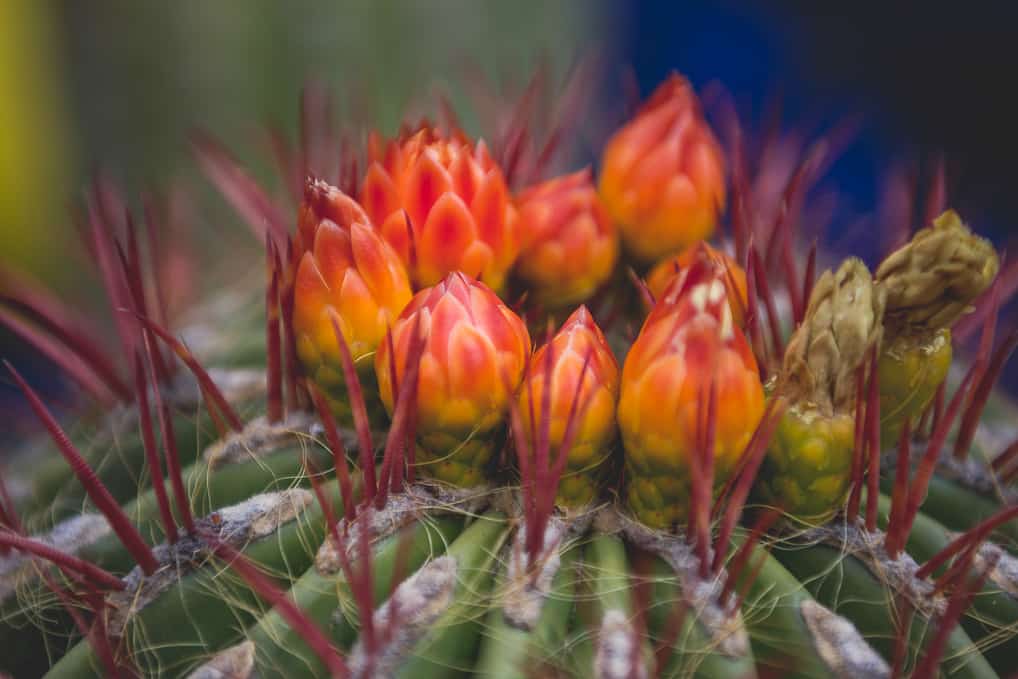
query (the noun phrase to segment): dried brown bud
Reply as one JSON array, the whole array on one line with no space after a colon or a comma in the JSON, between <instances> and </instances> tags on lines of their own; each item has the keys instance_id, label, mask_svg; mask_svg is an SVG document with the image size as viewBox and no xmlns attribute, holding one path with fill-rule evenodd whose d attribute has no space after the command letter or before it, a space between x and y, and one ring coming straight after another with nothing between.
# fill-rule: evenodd
<instances>
[{"instance_id":1,"label":"dried brown bud","mask_svg":"<svg viewBox=\"0 0 1018 679\"><path fill-rule=\"evenodd\" d=\"M887 257L875 273L876 281L886 292L885 328L889 339L909 334L928 335L942 328L948 328L967 312L972 301L988 288L997 274L999 264L997 254L990 242L973 234L954 211L949 210L935 219L932 225L917 232L910 242Z\"/></svg>"},{"instance_id":2,"label":"dried brown bud","mask_svg":"<svg viewBox=\"0 0 1018 679\"><path fill-rule=\"evenodd\" d=\"M788 394L794 402L809 403L826 415L849 412L854 405L855 373L871 348L880 341L882 330L881 322L885 303L883 290L875 285L865 264L857 258L849 258L842 263L837 272L825 271L814 286L804 319L791 338L785 354L783 370Z\"/></svg>"}]
</instances>

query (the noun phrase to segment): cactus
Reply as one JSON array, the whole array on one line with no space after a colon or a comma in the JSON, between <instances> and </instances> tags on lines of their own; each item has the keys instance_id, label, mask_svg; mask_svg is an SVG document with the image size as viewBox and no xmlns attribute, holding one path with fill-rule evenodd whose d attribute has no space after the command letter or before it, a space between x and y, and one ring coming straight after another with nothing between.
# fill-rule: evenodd
<instances>
[{"instance_id":1,"label":"cactus","mask_svg":"<svg viewBox=\"0 0 1018 679\"><path fill-rule=\"evenodd\" d=\"M996 340L997 316L1013 276L998 274L997 255L931 192L930 224L873 270L852 257L815 278L816 247L801 262L794 223L828 144L818 141L789 175L747 160L739 126L723 153L688 82L675 74L607 143L596 184L589 169L555 177L546 168L557 142L534 154L522 113L509 143L489 147L461 131L423 124L341 156L340 171L293 185L294 167L280 168L297 209L294 218L209 136L195 136L198 163L267 248L264 288L230 291L187 326L170 328L152 266L161 254L109 181L95 180L84 209L90 249L109 298L119 347L109 350L61 304L31 285L13 284L0 300L0 321L45 351L93 403L73 424L61 424L13 365L4 365L45 430L0 470L0 671L17 677L164 676L215 677L964 677L992 679L1018 670L1018 508L1014 507L1018 442L1012 442L1014 407L994 386L1018 336ZM957 339L981 331L972 363L953 357L950 330ZM645 303L638 305L619 270L626 267ZM782 187L774 197L746 190L750 183ZM160 206L146 204L146 225L159 223ZM721 225L731 239L704 242Z\"/></svg>"}]
</instances>

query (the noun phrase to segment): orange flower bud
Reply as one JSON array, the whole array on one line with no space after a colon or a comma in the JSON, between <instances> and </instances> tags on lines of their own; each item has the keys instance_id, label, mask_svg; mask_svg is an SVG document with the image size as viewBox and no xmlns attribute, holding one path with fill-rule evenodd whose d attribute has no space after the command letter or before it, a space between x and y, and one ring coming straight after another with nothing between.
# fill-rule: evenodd
<instances>
[{"instance_id":1,"label":"orange flower bud","mask_svg":"<svg viewBox=\"0 0 1018 679\"><path fill-rule=\"evenodd\" d=\"M373 224L366 212L356 200L325 181L309 178L305 181L303 200L298 210L297 248L300 253L313 249L315 235L322 220L328 220L345 228L354 223L369 225Z\"/></svg>"},{"instance_id":2,"label":"orange flower bud","mask_svg":"<svg viewBox=\"0 0 1018 679\"><path fill-rule=\"evenodd\" d=\"M396 252L371 227L366 216L355 202L336 188L322 182L309 182L299 216L299 237L306 251L301 257L295 280L293 324L298 354L307 372L326 393L334 409L342 416L346 412L341 358L332 323L335 318L360 373L370 375L371 361L388 328L410 300L412 295L406 271Z\"/></svg>"},{"instance_id":3,"label":"orange flower bud","mask_svg":"<svg viewBox=\"0 0 1018 679\"><path fill-rule=\"evenodd\" d=\"M677 255L662 261L653 268L646 278L647 287L656 299L660 298L674 278L682 271L690 267L697 259L706 258L713 262L724 278L726 291L735 324L742 327L748 301L746 275L742 267L723 251L716 249L703 241Z\"/></svg>"},{"instance_id":4,"label":"orange flower bud","mask_svg":"<svg viewBox=\"0 0 1018 679\"><path fill-rule=\"evenodd\" d=\"M607 144L603 156L600 180L600 194L612 218L618 223L626 251L637 260L649 263L681 250L711 235L725 199L724 159L721 148L703 117L696 95L688 80L673 73L655 92L631 121L614 134Z\"/></svg>"},{"instance_id":5,"label":"orange flower bud","mask_svg":"<svg viewBox=\"0 0 1018 679\"><path fill-rule=\"evenodd\" d=\"M610 277L617 258L618 246L616 229L597 195L589 168L572 174L552 179L526 190L518 198L521 251L516 270L541 303L553 308L570 306L590 297L596 289Z\"/></svg>"},{"instance_id":6,"label":"orange flower bud","mask_svg":"<svg viewBox=\"0 0 1018 679\"><path fill-rule=\"evenodd\" d=\"M716 483L722 483L731 473L763 414L764 394L752 352L741 330L733 323L722 274L708 262L700 260L681 272L658 300L626 357L622 376L618 419L625 450L628 503L638 518L652 527L666 528L686 517L689 491L689 462L696 447L712 382L717 397L714 461Z\"/></svg>"},{"instance_id":7,"label":"orange flower bud","mask_svg":"<svg viewBox=\"0 0 1018 679\"><path fill-rule=\"evenodd\" d=\"M576 416L581 418L577 423L575 437L568 452L565 470L559 484L557 502L566 506L577 506L589 503L596 494L600 477L610 459L611 447L616 437L615 410L618 398L619 371L617 362L603 334L585 307L581 306L566 321L548 345L541 347L534 355L518 399L524 430L533 441L543 422L542 408L546 383L548 354L552 353L549 431L550 455L557 456L563 442L570 416L575 407Z\"/></svg>"},{"instance_id":8,"label":"orange flower bud","mask_svg":"<svg viewBox=\"0 0 1018 679\"><path fill-rule=\"evenodd\" d=\"M422 287L435 285L452 271L462 271L472 277L478 277L494 290L500 290L519 250L514 230L516 217L502 172L491 158L483 142L473 144L460 134L444 138L435 130L425 127L412 134L389 141L383 148L379 138L373 135L369 147L370 166L362 186L361 202L370 217L410 269L415 284Z\"/></svg>"},{"instance_id":9,"label":"orange flower bud","mask_svg":"<svg viewBox=\"0 0 1018 679\"><path fill-rule=\"evenodd\" d=\"M382 401L391 414L395 405L391 374L394 352L396 382L400 382L405 374L414 325L419 316L421 331L426 339L420 361L417 396L418 465L425 474L461 487L476 486L484 481L485 469L499 442L488 435L503 423L512 397L521 379L531 347L529 334L523 321L485 285L459 272L453 272L437 285L418 292L392 327L392 353L384 341L376 356L375 368Z\"/></svg>"}]
</instances>

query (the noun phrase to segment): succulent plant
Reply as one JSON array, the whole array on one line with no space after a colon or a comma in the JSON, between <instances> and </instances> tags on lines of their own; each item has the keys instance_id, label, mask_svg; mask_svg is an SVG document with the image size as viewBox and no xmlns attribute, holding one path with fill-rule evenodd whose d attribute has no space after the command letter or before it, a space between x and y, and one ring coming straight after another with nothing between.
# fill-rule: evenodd
<instances>
[{"instance_id":1,"label":"succulent plant","mask_svg":"<svg viewBox=\"0 0 1018 679\"><path fill-rule=\"evenodd\" d=\"M1014 441L1014 405L994 387L1018 334L996 341L997 317L1015 278L933 191L929 224L873 269L852 257L815 277L819 252L799 248L796 224L827 145L821 139L769 197L746 188L776 183L767 164L751 165L737 128L725 157L688 82L675 74L607 143L596 187L589 170L551 177L546 154L521 151L527 117L516 119L498 155L460 131L423 124L344 156L337 174L317 177L295 150L279 154L292 205L278 201L208 136L195 137L199 165L266 246L265 287L238 286L171 329L153 264L162 253L108 180L95 180L81 220L111 307L119 347L108 348L64 305L35 286L14 284L0 298L0 320L51 358L94 404L62 425L15 366L4 364L46 431L4 462L0 478L0 670L16 677L162 676L217 677L956 677L992 679L1018 670L1018 441ZM973 361L953 358L953 341L981 330ZM503 172L504 154L526 156L525 173ZM162 210L146 203L145 222L156 233ZM628 265L643 306L617 270ZM728 237L705 243L718 226ZM371 159L363 178L356 159Z\"/></svg>"}]
</instances>

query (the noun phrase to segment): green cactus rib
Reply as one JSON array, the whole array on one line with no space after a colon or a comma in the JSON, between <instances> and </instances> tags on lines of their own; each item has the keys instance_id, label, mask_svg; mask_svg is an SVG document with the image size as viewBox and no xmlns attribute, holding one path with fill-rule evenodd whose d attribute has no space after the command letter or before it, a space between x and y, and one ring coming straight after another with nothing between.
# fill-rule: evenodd
<instances>
[{"instance_id":1,"label":"green cactus rib","mask_svg":"<svg viewBox=\"0 0 1018 679\"><path fill-rule=\"evenodd\" d=\"M1013 671L1015 660L1018 656L1018 635L1014 635L1014 627L1018 618L1018 600L1011 594L1002 590L989 580L974 598L972 605L961 621L962 626L994 669L1004 676ZM950 543L952 531L920 512L913 524L906 543L906 551L919 562L928 560ZM882 495L880 505L881 519L886 522L886 514L890 506L890 500Z\"/></svg>"},{"instance_id":2,"label":"green cactus rib","mask_svg":"<svg viewBox=\"0 0 1018 679\"><path fill-rule=\"evenodd\" d=\"M923 513L947 527L960 532L968 529L998 512L1002 506L994 499L969 489L954 481L936 475L930 480L925 501L919 506ZM1006 523L998 528L997 533L1003 537L1002 545L1014 553L1018 544L1018 520Z\"/></svg>"},{"instance_id":3,"label":"green cactus rib","mask_svg":"<svg viewBox=\"0 0 1018 679\"><path fill-rule=\"evenodd\" d=\"M331 452L323 446L313 443L295 448L287 447L248 461L233 464L213 470L202 460L185 469L182 473L191 501L192 512L199 517L217 508L236 504L255 494L297 486L309 487L310 482L304 472L303 463L305 457L320 469L328 469L332 462ZM155 543L163 539L155 493L150 488L124 506L124 510L143 535ZM83 558L115 572L124 573L133 566L130 556L113 534L86 546L79 552ZM174 505L174 514L179 513ZM359 474L353 477L359 480Z\"/></svg>"},{"instance_id":4,"label":"green cactus rib","mask_svg":"<svg viewBox=\"0 0 1018 679\"><path fill-rule=\"evenodd\" d=\"M573 608L577 579L577 569L581 548L577 545L570 545L560 551L560 563L536 623L531 630L522 629L508 622L501 604L502 598L496 597L486 620L478 662L473 675L487 679L522 679L539 674L542 669L559 667L561 663L560 651L565 641ZM505 595L507 573L502 568L496 591Z\"/></svg>"},{"instance_id":5,"label":"green cactus rib","mask_svg":"<svg viewBox=\"0 0 1018 679\"><path fill-rule=\"evenodd\" d=\"M138 493L151 487L150 477L146 472L146 461L142 439L135 426L125 431L117 431L113 425L93 432L85 450L85 458L116 501L123 503L132 500ZM57 521L80 512L87 499L83 488L77 483L65 461L61 457L44 462L38 474L33 475L29 500L21 510L29 522ZM192 414L178 413L173 417L173 428L178 441L187 443L179 446L180 463L185 466L194 463L203 449L217 439L216 432L207 414L201 411ZM265 405L255 402L246 405L245 411L258 412Z\"/></svg>"},{"instance_id":6,"label":"green cactus rib","mask_svg":"<svg viewBox=\"0 0 1018 679\"><path fill-rule=\"evenodd\" d=\"M444 554L447 544L455 540L462 529L464 517L458 514L434 517L408 526L398 533L386 537L372 545L371 566L374 586L373 601L377 607L396 584L397 568L403 577L412 573L428 559ZM258 676L264 679L273 677L292 678L324 676L326 667L295 631L290 628L277 610L273 609L247 631L246 636L255 645L255 665ZM330 628L333 641L343 648L349 648L358 633L354 621L344 614L334 625L334 617L352 604L349 586L342 574L323 574L313 565L294 584L288 596L321 628Z\"/></svg>"},{"instance_id":7,"label":"green cactus rib","mask_svg":"<svg viewBox=\"0 0 1018 679\"><path fill-rule=\"evenodd\" d=\"M301 449L286 448L259 459L232 465L212 471L201 461L184 470L185 485L190 491L192 510L198 517L210 513L213 509L238 503L256 494L296 486L307 486L309 482L303 471L301 460L304 453L320 468L326 468L332 462L331 453L320 445L309 445ZM0 607L0 647L12 649L0 662L0 668L34 668L40 673L46 668L38 664L51 657L59 657L61 640L74 636L72 621L62 610L40 581L33 581L23 586L19 592ZM115 573L126 574L134 565L133 558L114 534L108 534L78 551L80 557ZM123 508L142 534L156 544L163 538L154 491L149 489Z\"/></svg>"},{"instance_id":8,"label":"green cactus rib","mask_svg":"<svg viewBox=\"0 0 1018 679\"><path fill-rule=\"evenodd\" d=\"M242 582L230 576L222 563L208 561L199 569L182 577L153 601L129 617L122 640L127 655L146 676L179 675L212 652L240 639L244 630L260 615L262 606L258 595ZM319 506L311 504L297 517L267 537L251 542L241 551L245 556L280 582L288 582L307 569L325 532L323 511ZM82 641L45 674L48 679L102 677L101 666L87 641ZM335 511L341 511L339 492L333 487L326 491Z\"/></svg>"},{"instance_id":9,"label":"green cactus rib","mask_svg":"<svg viewBox=\"0 0 1018 679\"><path fill-rule=\"evenodd\" d=\"M829 679L833 670L819 653L811 633L803 616L803 605L815 601L806 588L769 552L755 546L750 557L750 563L762 562L755 578L750 582L743 608L743 616L749 633L754 655L765 671L772 670L789 679Z\"/></svg>"},{"instance_id":10,"label":"green cactus rib","mask_svg":"<svg viewBox=\"0 0 1018 679\"><path fill-rule=\"evenodd\" d=\"M657 669L660 677L675 677L696 676L704 679L738 677L752 677L756 675L754 655L750 652L734 656L727 655L714 648L710 635L696 615L696 611L687 609L683 618L680 630L671 629L675 607L684 605L682 591L673 569L661 558L653 556L648 575L652 581L651 600L646 612L649 638L656 646L671 640L671 646L664 666Z\"/></svg>"},{"instance_id":11,"label":"green cactus rib","mask_svg":"<svg viewBox=\"0 0 1018 679\"><path fill-rule=\"evenodd\" d=\"M633 620L636 603L631 596L630 570L625 543L618 535L596 534L589 537L584 549L581 579L578 584L577 611L568 651L571 670L574 676L598 677L596 663L599 635L605 616L610 612L629 622ZM645 663L649 661L650 646L645 642L640 652L641 660Z\"/></svg>"},{"instance_id":12,"label":"green cactus rib","mask_svg":"<svg viewBox=\"0 0 1018 679\"><path fill-rule=\"evenodd\" d=\"M775 556L809 591L817 601L838 614L848 618L865 638L891 663L894 657L894 642L897 634L896 621L900 616L895 606L894 596L860 559L824 543L803 547L776 546ZM976 650L971 640L961 627L955 627L948 638L941 669L945 676L957 679L994 679L998 676L985 658ZM906 667L913 666L932 632L931 621L917 612L912 618L908 632Z\"/></svg>"},{"instance_id":13,"label":"green cactus rib","mask_svg":"<svg viewBox=\"0 0 1018 679\"><path fill-rule=\"evenodd\" d=\"M475 519L448 548L447 555L455 559L457 566L457 581L451 605L417 644L395 673L400 679L435 679L458 676L470 671L480 642L483 622L487 612L499 554L509 534L509 526L504 515L494 510Z\"/></svg>"},{"instance_id":14,"label":"green cactus rib","mask_svg":"<svg viewBox=\"0 0 1018 679\"><path fill-rule=\"evenodd\" d=\"M607 610L619 610L628 615L632 615L635 604L630 596L631 590L629 561L624 541L616 535L602 534L593 534L587 543L584 552L584 578L582 582L589 590L590 598L588 602L591 609L591 620L598 621Z\"/></svg>"}]
</instances>

